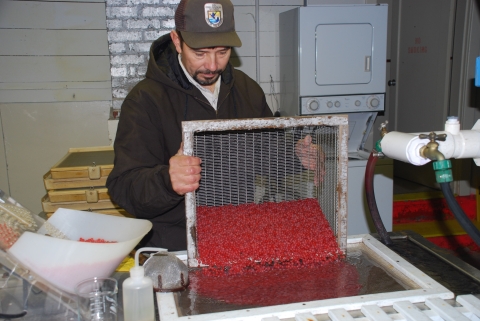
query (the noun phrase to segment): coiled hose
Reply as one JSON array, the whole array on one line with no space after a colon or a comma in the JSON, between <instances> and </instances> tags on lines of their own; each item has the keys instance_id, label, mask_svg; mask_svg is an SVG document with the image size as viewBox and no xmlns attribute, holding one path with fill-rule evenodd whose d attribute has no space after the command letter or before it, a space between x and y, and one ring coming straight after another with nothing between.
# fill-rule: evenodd
<instances>
[{"instance_id":1,"label":"coiled hose","mask_svg":"<svg viewBox=\"0 0 480 321\"><path fill-rule=\"evenodd\" d=\"M439 183L442 191L449 207L453 214L456 219L462 227L478 246L480 246L480 232L467 216L456 200L448 182L442 182L444 183Z\"/></svg>"},{"instance_id":2,"label":"coiled hose","mask_svg":"<svg viewBox=\"0 0 480 321\"><path fill-rule=\"evenodd\" d=\"M374 155L373 151L368 158L365 174L365 186L367 203L369 208L370 214L372 218L375 228L381 239L381 242L388 246L392 245L393 243L388 234L386 230L378 210L375 197L374 190L374 183L373 185L374 177L374 173L375 165L377 161L378 157Z\"/></svg>"}]
</instances>

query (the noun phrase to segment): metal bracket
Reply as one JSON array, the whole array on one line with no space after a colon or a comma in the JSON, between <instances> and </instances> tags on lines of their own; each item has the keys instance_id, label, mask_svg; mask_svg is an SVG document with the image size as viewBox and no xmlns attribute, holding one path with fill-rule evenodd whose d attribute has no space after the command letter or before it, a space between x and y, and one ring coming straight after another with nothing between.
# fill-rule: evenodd
<instances>
[{"instance_id":1,"label":"metal bracket","mask_svg":"<svg viewBox=\"0 0 480 321\"><path fill-rule=\"evenodd\" d=\"M89 190L85 191L86 199L87 203L97 203L99 198L98 195L98 191L91 187Z\"/></svg>"},{"instance_id":2,"label":"metal bracket","mask_svg":"<svg viewBox=\"0 0 480 321\"><path fill-rule=\"evenodd\" d=\"M95 180L101 178L101 168L96 166L96 164L97 163L93 162L93 166L88 167L88 173L89 179Z\"/></svg>"}]
</instances>

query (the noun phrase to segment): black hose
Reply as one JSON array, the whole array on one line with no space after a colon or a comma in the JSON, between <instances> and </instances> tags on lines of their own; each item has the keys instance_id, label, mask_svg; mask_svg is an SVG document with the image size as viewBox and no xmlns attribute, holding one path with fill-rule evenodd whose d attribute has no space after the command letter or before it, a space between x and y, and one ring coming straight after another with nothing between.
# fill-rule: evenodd
<instances>
[{"instance_id":1,"label":"black hose","mask_svg":"<svg viewBox=\"0 0 480 321\"><path fill-rule=\"evenodd\" d=\"M16 314L8 314L0 313L0 318L5 319L14 319L24 317L27 313L27 311L23 311L23 312Z\"/></svg>"},{"instance_id":2,"label":"black hose","mask_svg":"<svg viewBox=\"0 0 480 321\"><path fill-rule=\"evenodd\" d=\"M365 174L365 186L367 203L369 208L370 214L373 221L375 227L382 241L385 245L389 246L393 244L386 230L379 213L376 202L374 191L374 186L373 182L374 178L374 173L375 165L377 161L378 157L374 156L373 151L368 158Z\"/></svg>"},{"instance_id":3,"label":"black hose","mask_svg":"<svg viewBox=\"0 0 480 321\"><path fill-rule=\"evenodd\" d=\"M456 200L448 182L439 183L442 191L449 207L456 219L462 227L478 246L480 246L480 232L472 222L467 216Z\"/></svg>"}]
</instances>

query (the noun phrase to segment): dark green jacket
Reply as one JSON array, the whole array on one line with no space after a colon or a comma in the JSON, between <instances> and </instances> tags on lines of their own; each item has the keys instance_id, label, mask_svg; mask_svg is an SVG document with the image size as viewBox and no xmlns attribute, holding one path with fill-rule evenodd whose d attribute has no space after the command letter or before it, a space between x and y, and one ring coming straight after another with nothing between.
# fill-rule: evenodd
<instances>
[{"instance_id":1,"label":"dark green jacket","mask_svg":"<svg viewBox=\"0 0 480 321\"><path fill-rule=\"evenodd\" d=\"M187 120L196 120L271 117L272 113L266 102L264 93L258 84L242 72L234 69L229 63L222 75L217 110L213 108L199 90L188 81L178 62L178 55L168 33L157 40L151 46L146 79L139 82L129 93L123 103L114 145L115 153L114 167L107 181L109 193L113 200L128 212L138 218L147 219L153 223L153 229L142 242L142 246L164 247L170 250L186 250L185 210L184 197L175 193L172 188L169 175L169 159L178 152L182 137L181 122Z\"/></svg>"}]
</instances>

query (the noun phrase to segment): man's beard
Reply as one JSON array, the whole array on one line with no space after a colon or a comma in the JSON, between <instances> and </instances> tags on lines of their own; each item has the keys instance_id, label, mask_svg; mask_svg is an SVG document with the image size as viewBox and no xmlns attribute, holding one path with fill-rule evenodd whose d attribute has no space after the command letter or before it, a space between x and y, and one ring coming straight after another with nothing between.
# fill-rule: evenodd
<instances>
[{"instance_id":1,"label":"man's beard","mask_svg":"<svg viewBox=\"0 0 480 321\"><path fill-rule=\"evenodd\" d=\"M214 71L207 70L203 71L196 71L192 77L196 82L203 86L206 86L214 84L218 79L223 70L216 70ZM216 74L217 76L213 78L209 79L200 80L198 77L199 74Z\"/></svg>"}]
</instances>

